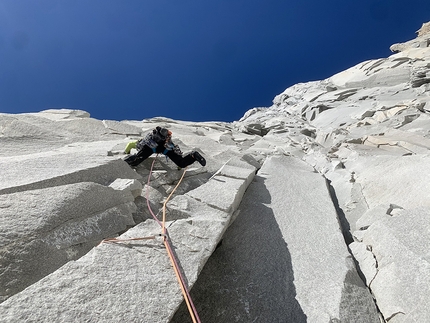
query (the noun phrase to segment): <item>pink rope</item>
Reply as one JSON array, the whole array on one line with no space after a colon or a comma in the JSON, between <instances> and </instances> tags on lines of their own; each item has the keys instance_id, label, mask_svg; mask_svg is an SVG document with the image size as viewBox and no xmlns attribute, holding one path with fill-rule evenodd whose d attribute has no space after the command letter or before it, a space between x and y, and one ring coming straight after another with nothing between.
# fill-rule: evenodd
<instances>
[{"instance_id":1,"label":"pink rope","mask_svg":"<svg viewBox=\"0 0 430 323\"><path fill-rule=\"evenodd\" d=\"M149 195L150 181L152 174L154 165L158 154L157 155L155 159L154 157L154 159L151 166L149 175L148 177L146 194L147 206L149 211L152 216L157 222L161 227L162 225L162 223L153 212L150 206L149 199Z\"/></svg>"},{"instance_id":2,"label":"pink rope","mask_svg":"<svg viewBox=\"0 0 430 323\"><path fill-rule=\"evenodd\" d=\"M197 322L201 323L200 319L198 315L197 311L193 302L187 286L184 278L180 270L179 264L178 264L176 259L173 255L174 255L169 241L166 236L164 238L166 243L165 244L171 254L172 254L172 259L180 277L181 282L185 291L187 297L192 308L195 317L197 321ZM167 228L166 230L166 234L168 237Z\"/></svg>"},{"instance_id":3,"label":"pink rope","mask_svg":"<svg viewBox=\"0 0 430 323\"><path fill-rule=\"evenodd\" d=\"M174 266L178 275L182 289L185 293L184 297L187 298L189 303L192 308L192 313L190 313L194 322L196 319L198 323L201 323L200 319L188 289L184 278L182 274L177 260L174 255L171 245L168 239L169 237L164 221L164 216L163 218L163 222L160 221L151 209L149 201L149 197L150 179L152 175L154 165L158 154L152 163L150 170L147 183L147 189L146 194L147 206L149 211L152 216L162 228L163 232L165 245L167 249ZM184 172L185 175L185 169Z\"/></svg>"}]
</instances>

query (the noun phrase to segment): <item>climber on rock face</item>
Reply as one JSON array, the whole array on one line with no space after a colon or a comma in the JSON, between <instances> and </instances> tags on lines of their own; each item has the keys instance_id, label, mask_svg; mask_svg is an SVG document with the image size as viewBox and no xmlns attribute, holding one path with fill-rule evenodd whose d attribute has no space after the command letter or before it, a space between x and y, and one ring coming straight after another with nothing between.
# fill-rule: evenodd
<instances>
[{"instance_id":1,"label":"climber on rock face","mask_svg":"<svg viewBox=\"0 0 430 323\"><path fill-rule=\"evenodd\" d=\"M130 166L136 166L138 165L154 153L161 153L169 157L179 168L184 168L197 161L204 167L206 164L206 160L196 150L184 156L178 146L173 143L171 139L172 133L170 130L157 126L153 131L149 133L142 139L128 143L125 149L125 153L129 154L132 148L135 148L139 151L135 154L131 155L124 159Z\"/></svg>"}]
</instances>

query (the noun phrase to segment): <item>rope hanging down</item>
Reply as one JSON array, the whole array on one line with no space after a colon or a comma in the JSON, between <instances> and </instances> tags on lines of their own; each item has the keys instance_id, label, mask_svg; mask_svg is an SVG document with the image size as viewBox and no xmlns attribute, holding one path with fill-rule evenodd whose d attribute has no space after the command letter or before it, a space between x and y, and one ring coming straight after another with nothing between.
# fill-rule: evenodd
<instances>
[{"instance_id":1,"label":"rope hanging down","mask_svg":"<svg viewBox=\"0 0 430 323\"><path fill-rule=\"evenodd\" d=\"M151 166L150 172L148 177L147 192L146 198L149 211L153 217L162 228L163 241L167 251L177 278L179 284L193 323L199 323L201 322L191 297L184 278L182 274L178 263L174 255L167 229L165 225L166 219L166 207L167 203L182 181L186 172L185 168L180 179L177 184L172 191L163 204L163 214L162 221L159 220L153 212L150 206L149 201L149 188L150 180L155 162L156 158L155 158Z\"/></svg>"},{"instance_id":2,"label":"rope hanging down","mask_svg":"<svg viewBox=\"0 0 430 323\"><path fill-rule=\"evenodd\" d=\"M146 237L123 239L118 239L114 238L108 239L103 240L102 242L114 243L119 242L142 240L156 239L156 237L163 237L163 242L165 246L179 284L193 323L201 323L199 316L192 300L185 280L181 272L180 267L176 258L175 257L172 246L169 240L170 238L165 224L166 220L166 207L167 203L182 181L186 172L185 168L180 179L177 184L163 204L163 212L162 221L159 220L152 210L150 206L149 199L149 191L150 179L152 175L155 162L157 157L156 157L152 163L148 177L147 187L146 194L147 206L150 213L154 219L160 226L162 229L162 233Z\"/></svg>"}]
</instances>

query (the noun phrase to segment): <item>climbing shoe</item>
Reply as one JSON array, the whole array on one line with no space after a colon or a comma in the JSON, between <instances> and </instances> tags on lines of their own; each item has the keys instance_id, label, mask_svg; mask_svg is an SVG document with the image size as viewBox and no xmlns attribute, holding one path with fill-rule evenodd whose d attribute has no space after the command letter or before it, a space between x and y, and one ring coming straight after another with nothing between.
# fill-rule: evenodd
<instances>
[{"instance_id":1,"label":"climbing shoe","mask_svg":"<svg viewBox=\"0 0 430 323\"><path fill-rule=\"evenodd\" d=\"M207 165L206 164L206 161L202 155L201 157L201 154L199 152L195 151L193 153L192 151L192 156L203 166Z\"/></svg>"}]
</instances>

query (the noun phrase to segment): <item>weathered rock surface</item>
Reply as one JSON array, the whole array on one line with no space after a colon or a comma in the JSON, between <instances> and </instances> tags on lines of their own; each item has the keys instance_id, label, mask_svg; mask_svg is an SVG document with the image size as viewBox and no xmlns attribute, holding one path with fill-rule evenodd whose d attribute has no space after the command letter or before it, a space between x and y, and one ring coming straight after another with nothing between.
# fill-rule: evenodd
<instances>
[{"instance_id":1,"label":"weathered rock surface","mask_svg":"<svg viewBox=\"0 0 430 323\"><path fill-rule=\"evenodd\" d=\"M0 233L0 263L1 273L0 277L1 297L5 298L16 293L54 271L70 260L79 258L88 252L104 238L125 230L129 226L134 225L132 214L136 211L136 207L133 196L98 184L82 182L75 184L57 186L53 188L40 189L0 195L1 220Z\"/></svg>"},{"instance_id":2,"label":"weathered rock surface","mask_svg":"<svg viewBox=\"0 0 430 323\"><path fill-rule=\"evenodd\" d=\"M311 167L295 157L277 156L266 160L256 179L251 185L239 208L240 215L225 234L222 245L214 254L203 271L192 293L201 310L203 322L329 322L338 320L344 322L380 322L371 295L358 275L352 258L346 247L338 222L336 211L326 186L326 180ZM185 312L183 308L175 317L173 322L188 322Z\"/></svg>"},{"instance_id":3,"label":"weathered rock surface","mask_svg":"<svg viewBox=\"0 0 430 323\"><path fill-rule=\"evenodd\" d=\"M123 160L123 150L127 142L138 138L157 125L168 127L183 151L198 150L208 159L205 168L193 163L168 204L165 212L172 244L202 322L430 322L429 223L430 75L429 23L422 26L416 39L390 47L396 53L388 57L366 61L324 80L296 84L275 97L271 107L250 109L238 122L184 122L161 117L140 121L95 120L85 111L61 109L28 114L0 114L0 166L3 172L0 187L0 296L0 322L191 322L159 233L161 229L150 213L150 209L160 217L162 205L183 174L170 161L158 156L149 179L149 174L155 155L132 170ZM154 236L155 239L100 243L105 238L118 236L122 239Z\"/></svg>"},{"instance_id":4,"label":"weathered rock surface","mask_svg":"<svg viewBox=\"0 0 430 323\"><path fill-rule=\"evenodd\" d=\"M387 209L385 213L380 213L378 218L360 235L357 244L368 247L367 252L356 255L361 267L365 267L366 280L371 288L378 302L379 308L384 316L392 322L425 322L430 320L430 314L427 307L430 293L430 249L429 208L413 208L406 210L399 210L394 213L392 207ZM370 271L362 262L366 261L366 257L373 257L374 262L370 266Z\"/></svg>"}]
</instances>

